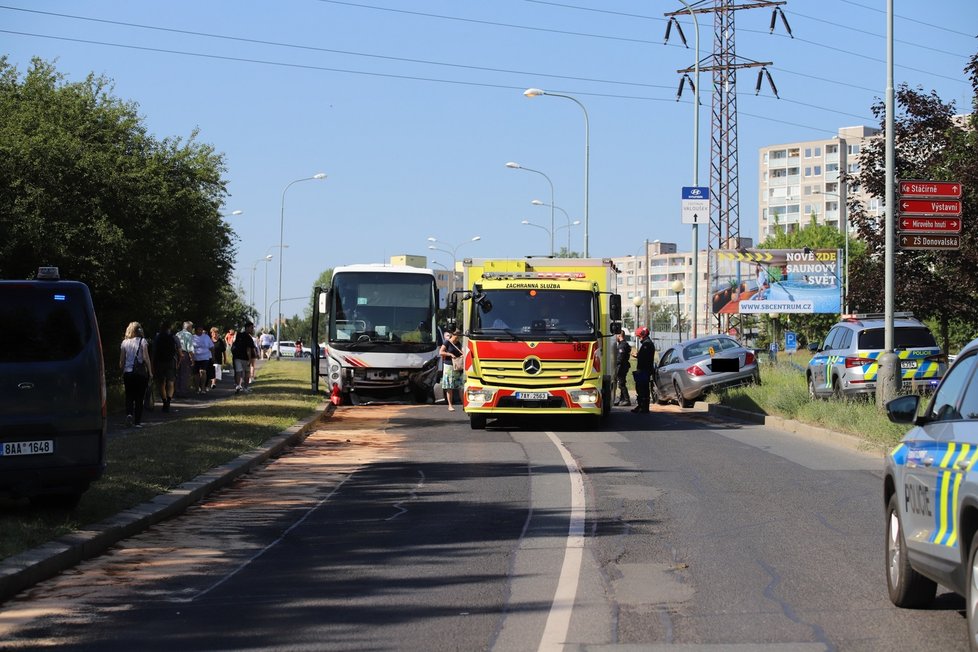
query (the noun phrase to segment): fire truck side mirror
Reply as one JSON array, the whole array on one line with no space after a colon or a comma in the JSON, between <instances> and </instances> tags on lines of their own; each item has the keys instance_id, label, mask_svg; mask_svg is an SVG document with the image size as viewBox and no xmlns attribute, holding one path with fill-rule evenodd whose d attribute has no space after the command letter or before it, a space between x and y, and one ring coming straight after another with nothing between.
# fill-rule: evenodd
<instances>
[{"instance_id":1,"label":"fire truck side mirror","mask_svg":"<svg viewBox=\"0 0 978 652\"><path fill-rule=\"evenodd\" d=\"M609 317L612 322L616 322L620 321L622 317L621 302L621 296L617 294L611 294L609 297Z\"/></svg>"}]
</instances>

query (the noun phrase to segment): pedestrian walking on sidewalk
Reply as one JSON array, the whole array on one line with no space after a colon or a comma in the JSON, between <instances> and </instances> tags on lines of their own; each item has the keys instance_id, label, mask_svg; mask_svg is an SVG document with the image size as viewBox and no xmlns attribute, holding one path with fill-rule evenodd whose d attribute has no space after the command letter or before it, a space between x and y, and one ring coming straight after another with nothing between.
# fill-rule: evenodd
<instances>
[{"instance_id":1,"label":"pedestrian walking on sidewalk","mask_svg":"<svg viewBox=\"0 0 978 652\"><path fill-rule=\"evenodd\" d=\"M171 330L170 324L163 322L153 340L152 365L154 372L154 378L158 392L163 404L162 411L168 412L175 393L175 386L176 372L179 354L179 345Z\"/></svg>"},{"instance_id":2,"label":"pedestrian walking on sidewalk","mask_svg":"<svg viewBox=\"0 0 978 652\"><path fill-rule=\"evenodd\" d=\"M148 348L141 325L134 320L127 327L120 349L120 369L123 373L123 378L125 393L126 425L140 428L146 390L152 377L152 367Z\"/></svg>"},{"instance_id":3,"label":"pedestrian walking on sidewalk","mask_svg":"<svg viewBox=\"0 0 978 652\"><path fill-rule=\"evenodd\" d=\"M253 336L254 326L253 322L247 322L244 328L237 333L231 348L235 379L235 393L249 392L250 373L253 362L258 357L258 350Z\"/></svg>"}]
</instances>

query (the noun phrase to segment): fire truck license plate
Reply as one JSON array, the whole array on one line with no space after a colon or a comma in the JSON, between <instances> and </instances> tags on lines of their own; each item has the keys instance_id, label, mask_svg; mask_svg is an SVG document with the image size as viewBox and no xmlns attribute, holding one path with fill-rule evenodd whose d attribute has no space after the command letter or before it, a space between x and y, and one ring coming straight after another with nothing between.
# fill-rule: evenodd
<instances>
[{"instance_id":1,"label":"fire truck license plate","mask_svg":"<svg viewBox=\"0 0 978 652\"><path fill-rule=\"evenodd\" d=\"M546 392L516 392L515 397L520 400L526 400L543 401L549 399L549 394Z\"/></svg>"},{"instance_id":2,"label":"fire truck license plate","mask_svg":"<svg viewBox=\"0 0 978 652\"><path fill-rule=\"evenodd\" d=\"M39 441L5 442L0 446L0 456L36 455L41 454L49 454L54 452L54 444L53 440L43 440Z\"/></svg>"}]
</instances>

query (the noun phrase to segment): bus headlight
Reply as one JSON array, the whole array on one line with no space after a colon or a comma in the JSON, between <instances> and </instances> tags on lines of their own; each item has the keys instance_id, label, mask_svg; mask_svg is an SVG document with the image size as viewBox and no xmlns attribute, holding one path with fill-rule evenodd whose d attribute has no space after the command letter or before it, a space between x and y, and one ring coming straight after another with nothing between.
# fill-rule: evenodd
<instances>
[{"instance_id":1,"label":"bus headlight","mask_svg":"<svg viewBox=\"0 0 978 652\"><path fill-rule=\"evenodd\" d=\"M491 403L494 400L495 390L487 388L469 388L466 392L467 401L470 406L477 407L481 406L487 403Z\"/></svg>"},{"instance_id":2,"label":"bus headlight","mask_svg":"<svg viewBox=\"0 0 978 652\"><path fill-rule=\"evenodd\" d=\"M583 388L585 389L572 390L567 393L572 401L580 405L591 406L598 404L599 392L594 388Z\"/></svg>"}]
</instances>

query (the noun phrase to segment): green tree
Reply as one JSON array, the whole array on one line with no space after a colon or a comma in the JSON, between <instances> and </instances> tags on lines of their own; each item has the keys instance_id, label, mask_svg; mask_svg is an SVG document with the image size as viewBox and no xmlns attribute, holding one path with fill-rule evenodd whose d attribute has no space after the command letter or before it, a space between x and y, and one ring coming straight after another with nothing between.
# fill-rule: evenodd
<instances>
[{"instance_id":1,"label":"green tree","mask_svg":"<svg viewBox=\"0 0 978 652\"><path fill-rule=\"evenodd\" d=\"M40 264L58 266L63 277L86 282L93 294L109 370L115 370L114 360L127 322L139 320L152 333L161 320L191 319L199 323L228 325L242 322L247 312L230 283L235 237L218 212L226 196L223 159L208 145L198 143L196 131L185 141L179 138L157 139L149 135L135 104L114 97L109 79L90 75L82 82L70 83L51 65L36 58L23 76L4 57L0 59L0 234L0 278L32 278Z\"/></svg>"},{"instance_id":2,"label":"green tree","mask_svg":"<svg viewBox=\"0 0 978 652\"><path fill-rule=\"evenodd\" d=\"M978 210L978 116L974 111L963 118L957 117L954 102L944 102L935 94L901 85L895 93L897 111L894 122L895 172L896 179L923 179L960 181L963 188L963 215L974 216ZM943 347L948 350L952 343L952 324L974 334L978 325L978 276L973 272L978 266L978 222L967 218L962 221L961 248L956 251L919 251L894 249L894 267L895 309L912 310L914 314L935 324ZM861 311L882 311L884 307L884 273L885 227L883 218L869 214L859 202L850 200L850 215L868 249L866 255L852 260L850 274L861 281L850 288L851 304ZM851 183L856 183L874 197L885 200L885 141L880 137L862 148L860 171L846 179ZM973 55L965 69L972 82L972 109L978 109L978 55ZM885 130L885 105L878 101L872 108Z\"/></svg>"}]
</instances>

